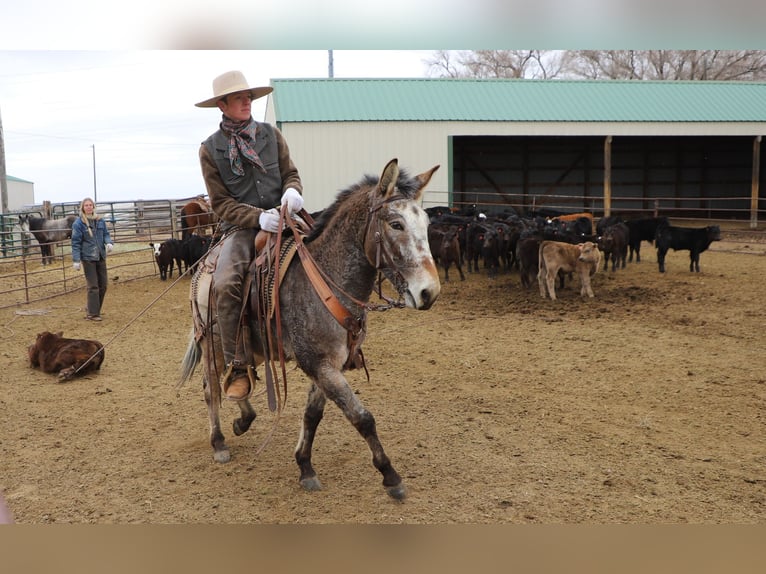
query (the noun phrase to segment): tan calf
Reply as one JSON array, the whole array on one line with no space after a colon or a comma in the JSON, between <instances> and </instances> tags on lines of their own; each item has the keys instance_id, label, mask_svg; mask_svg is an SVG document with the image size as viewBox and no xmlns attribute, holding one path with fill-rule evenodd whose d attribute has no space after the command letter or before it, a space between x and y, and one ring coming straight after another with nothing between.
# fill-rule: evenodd
<instances>
[{"instance_id":1,"label":"tan calf","mask_svg":"<svg viewBox=\"0 0 766 574\"><path fill-rule=\"evenodd\" d=\"M601 254L596 244L592 242L587 242L575 245L567 243L554 241L543 241L539 248L539 267L538 280L541 297L546 298L546 285L548 294L552 300L556 300L555 287L555 280L560 270L566 273L574 272L579 278L581 286L580 294L594 297L590 280L591 276L596 273L600 264Z\"/></svg>"}]
</instances>

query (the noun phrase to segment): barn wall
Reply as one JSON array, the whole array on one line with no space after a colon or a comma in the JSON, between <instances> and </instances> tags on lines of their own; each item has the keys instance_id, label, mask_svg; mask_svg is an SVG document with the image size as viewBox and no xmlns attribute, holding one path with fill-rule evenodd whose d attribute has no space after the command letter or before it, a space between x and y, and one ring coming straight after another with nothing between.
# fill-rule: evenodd
<instances>
[{"instance_id":1,"label":"barn wall","mask_svg":"<svg viewBox=\"0 0 766 574\"><path fill-rule=\"evenodd\" d=\"M304 196L307 210L314 211L325 207L331 203L339 191L358 181L365 174L379 175L387 162L393 158L398 158L400 166L409 170L413 174L424 172L437 164L441 165L428 187L427 192L445 201L447 196L448 172L447 139L438 124L416 124L404 122L345 122L341 123L318 123L282 124L281 129L289 145L292 157L300 172L304 187Z\"/></svg>"},{"instance_id":2,"label":"barn wall","mask_svg":"<svg viewBox=\"0 0 766 574\"><path fill-rule=\"evenodd\" d=\"M34 204L34 184L30 182L17 180L9 178L7 180L8 202L8 212L19 211L25 206Z\"/></svg>"},{"instance_id":3,"label":"barn wall","mask_svg":"<svg viewBox=\"0 0 766 574\"><path fill-rule=\"evenodd\" d=\"M498 186L516 188L523 183L550 197L560 193L582 196L579 201L564 201L564 209L603 209L603 142L606 134L614 137L613 182L617 198L613 210L651 210L654 197L685 197L701 190L711 196L727 188L727 181L735 181L736 192L729 184L726 193L749 196L752 158L752 138L764 131L763 123L667 123L489 122L392 122L299 122L278 124L285 135L304 182L307 209L313 211L330 205L338 191L355 182L365 173L378 174L388 160L397 156L401 165L417 173L441 164L430 184L423 201L424 207L473 201L466 195L459 198L459 193L483 186L488 189ZM497 136L534 140L540 152L528 156L525 165L519 157L493 159L490 184L485 176L466 173L466 160L459 146L450 145L472 135L490 139ZM641 164L634 156L629 161L623 156L639 152L623 151L625 142L656 139L649 147L664 142L675 147L679 139L690 142L696 138L715 138L720 136L738 142L728 150L715 148L715 158L701 163L699 146L692 145L673 161L673 168L663 167L668 159L653 159L651 152ZM694 203L681 201L677 206L708 212L712 217L711 202ZM489 202L501 206L506 199L499 195ZM739 209L745 203L738 201L723 208ZM763 179L765 170L761 169L761 197L766 193ZM642 166L652 166L652 173L644 174ZM737 158L722 159L733 153Z\"/></svg>"}]
</instances>

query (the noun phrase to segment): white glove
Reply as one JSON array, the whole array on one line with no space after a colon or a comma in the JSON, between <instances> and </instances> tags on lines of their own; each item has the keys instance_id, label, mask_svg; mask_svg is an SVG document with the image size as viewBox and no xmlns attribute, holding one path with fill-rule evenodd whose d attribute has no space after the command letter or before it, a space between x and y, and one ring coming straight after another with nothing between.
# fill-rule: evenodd
<instances>
[{"instance_id":1,"label":"white glove","mask_svg":"<svg viewBox=\"0 0 766 574\"><path fill-rule=\"evenodd\" d=\"M81 266L81 263L79 262L73 262L73 268L75 271L79 271Z\"/></svg>"},{"instance_id":2,"label":"white glove","mask_svg":"<svg viewBox=\"0 0 766 574\"><path fill-rule=\"evenodd\" d=\"M280 214L275 207L261 213L259 217L259 224L261 229L268 232L277 232L279 228L280 218Z\"/></svg>"},{"instance_id":3,"label":"white glove","mask_svg":"<svg viewBox=\"0 0 766 574\"><path fill-rule=\"evenodd\" d=\"M282 206L286 205L290 214L297 213L303 208L304 202L300 193L295 189L291 187L286 190L282 196L281 201Z\"/></svg>"},{"instance_id":4,"label":"white glove","mask_svg":"<svg viewBox=\"0 0 766 574\"><path fill-rule=\"evenodd\" d=\"M108 243L107 245L106 243L106 252L110 254L113 249L113 247L114 247L112 243Z\"/></svg>"}]
</instances>

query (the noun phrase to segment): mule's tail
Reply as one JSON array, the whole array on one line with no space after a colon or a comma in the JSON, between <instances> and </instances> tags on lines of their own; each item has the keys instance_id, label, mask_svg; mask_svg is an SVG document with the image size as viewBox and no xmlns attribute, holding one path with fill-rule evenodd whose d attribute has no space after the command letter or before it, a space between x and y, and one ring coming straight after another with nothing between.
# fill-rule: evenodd
<instances>
[{"instance_id":1,"label":"mule's tail","mask_svg":"<svg viewBox=\"0 0 766 574\"><path fill-rule=\"evenodd\" d=\"M196 339L194 329L192 328L188 345L184 356L181 363L181 368L178 381L176 387L180 387L192 377L197 366L200 363L202 354L200 344Z\"/></svg>"}]
</instances>

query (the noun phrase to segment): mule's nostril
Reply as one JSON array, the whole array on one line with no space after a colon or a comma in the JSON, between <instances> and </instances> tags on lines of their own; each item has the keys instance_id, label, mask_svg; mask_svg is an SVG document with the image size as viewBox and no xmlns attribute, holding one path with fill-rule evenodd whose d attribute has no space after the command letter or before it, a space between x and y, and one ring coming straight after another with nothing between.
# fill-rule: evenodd
<instances>
[{"instance_id":1,"label":"mule's nostril","mask_svg":"<svg viewBox=\"0 0 766 574\"><path fill-rule=\"evenodd\" d=\"M438 293L428 289L423 289L420 294L421 296L421 310L428 310L433 304L438 296Z\"/></svg>"}]
</instances>

